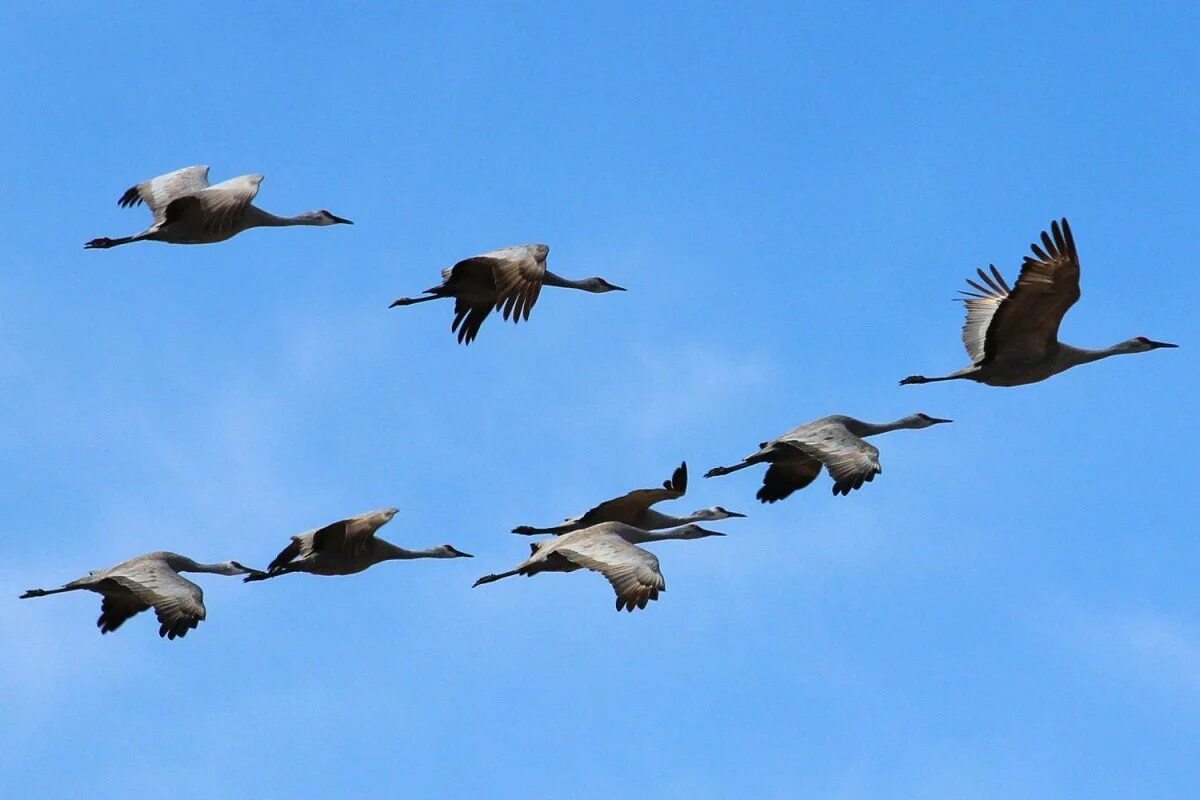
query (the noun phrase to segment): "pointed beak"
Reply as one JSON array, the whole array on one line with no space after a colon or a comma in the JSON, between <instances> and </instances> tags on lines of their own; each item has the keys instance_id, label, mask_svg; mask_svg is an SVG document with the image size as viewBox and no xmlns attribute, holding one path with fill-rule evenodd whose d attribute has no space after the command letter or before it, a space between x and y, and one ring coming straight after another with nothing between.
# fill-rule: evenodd
<instances>
[{"instance_id":1,"label":"pointed beak","mask_svg":"<svg viewBox=\"0 0 1200 800\"><path fill-rule=\"evenodd\" d=\"M938 418L934 418L930 417L931 421L936 424L943 423L950 423L954 421L950 419Z\"/></svg>"},{"instance_id":2,"label":"pointed beak","mask_svg":"<svg viewBox=\"0 0 1200 800\"><path fill-rule=\"evenodd\" d=\"M1166 348L1178 348L1179 345L1171 343L1155 341L1151 340L1146 341L1151 345L1153 349Z\"/></svg>"},{"instance_id":3,"label":"pointed beak","mask_svg":"<svg viewBox=\"0 0 1200 800\"><path fill-rule=\"evenodd\" d=\"M626 291L628 290L623 287L618 286L611 284L609 284L612 290L621 291Z\"/></svg>"},{"instance_id":4,"label":"pointed beak","mask_svg":"<svg viewBox=\"0 0 1200 800\"><path fill-rule=\"evenodd\" d=\"M458 557L465 557L472 558L475 557L471 554L464 552L453 547L448 548Z\"/></svg>"},{"instance_id":5,"label":"pointed beak","mask_svg":"<svg viewBox=\"0 0 1200 800\"><path fill-rule=\"evenodd\" d=\"M726 514L731 518L745 518L748 516L742 513L726 511Z\"/></svg>"},{"instance_id":6,"label":"pointed beak","mask_svg":"<svg viewBox=\"0 0 1200 800\"><path fill-rule=\"evenodd\" d=\"M334 221L336 223L354 225L353 221L330 214L330 216Z\"/></svg>"}]
</instances>

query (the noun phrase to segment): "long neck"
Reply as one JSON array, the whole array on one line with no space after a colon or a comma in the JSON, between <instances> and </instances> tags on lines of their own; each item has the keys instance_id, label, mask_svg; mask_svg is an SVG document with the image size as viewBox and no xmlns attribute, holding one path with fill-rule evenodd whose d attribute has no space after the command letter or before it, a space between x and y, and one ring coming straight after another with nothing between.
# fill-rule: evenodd
<instances>
[{"instance_id":1,"label":"long neck","mask_svg":"<svg viewBox=\"0 0 1200 800\"><path fill-rule=\"evenodd\" d=\"M223 572L227 569L227 565L221 563L207 564L196 562L191 559L180 556L169 565L178 572L209 573L219 574Z\"/></svg>"},{"instance_id":2,"label":"long neck","mask_svg":"<svg viewBox=\"0 0 1200 800\"><path fill-rule=\"evenodd\" d=\"M390 560L407 560L425 558L435 558L444 557L443 552L437 548L433 548L422 550L411 550L405 549L383 540L377 540L378 553L381 557L379 561Z\"/></svg>"},{"instance_id":3,"label":"long neck","mask_svg":"<svg viewBox=\"0 0 1200 800\"><path fill-rule=\"evenodd\" d=\"M547 270L544 275L543 280L544 285L566 288L581 289L585 289L584 281L578 281L564 278Z\"/></svg>"},{"instance_id":4,"label":"long neck","mask_svg":"<svg viewBox=\"0 0 1200 800\"><path fill-rule=\"evenodd\" d=\"M909 427L908 421L905 418L888 423L878 424L854 420L846 422L846 428L856 436L863 437L871 436Z\"/></svg>"},{"instance_id":5,"label":"long neck","mask_svg":"<svg viewBox=\"0 0 1200 800\"><path fill-rule=\"evenodd\" d=\"M644 523L645 529L650 530L679 527L687 524L712 521L712 517L707 509L697 510L682 516L674 516L651 509L646 512Z\"/></svg>"},{"instance_id":6,"label":"long neck","mask_svg":"<svg viewBox=\"0 0 1200 800\"><path fill-rule=\"evenodd\" d=\"M638 529L632 529L621 536L633 544L637 544L649 542L689 538L677 529L658 531L645 531Z\"/></svg>"},{"instance_id":7,"label":"long neck","mask_svg":"<svg viewBox=\"0 0 1200 800\"><path fill-rule=\"evenodd\" d=\"M1063 369L1100 360L1112 356L1131 352L1123 348L1124 342L1105 348L1096 350L1080 348L1065 344L1059 344L1059 361Z\"/></svg>"},{"instance_id":8,"label":"long neck","mask_svg":"<svg viewBox=\"0 0 1200 800\"><path fill-rule=\"evenodd\" d=\"M640 525L646 530L654 530L675 527L699 520L694 513L683 517L678 517L660 512L653 509L647 509L644 516L641 521Z\"/></svg>"},{"instance_id":9,"label":"long neck","mask_svg":"<svg viewBox=\"0 0 1200 800\"><path fill-rule=\"evenodd\" d=\"M247 210L245 217L246 227L281 227L311 225L316 224L315 218L301 214L293 217L281 217L251 205Z\"/></svg>"}]
</instances>

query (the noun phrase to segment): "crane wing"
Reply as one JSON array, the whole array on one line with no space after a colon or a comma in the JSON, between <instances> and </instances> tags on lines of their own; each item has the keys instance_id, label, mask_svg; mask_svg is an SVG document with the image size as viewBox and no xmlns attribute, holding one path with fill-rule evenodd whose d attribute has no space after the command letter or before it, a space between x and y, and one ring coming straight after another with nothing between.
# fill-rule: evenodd
<instances>
[{"instance_id":1,"label":"crane wing","mask_svg":"<svg viewBox=\"0 0 1200 800\"><path fill-rule=\"evenodd\" d=\"M546 272L546 258L550 249L546 245L532 244L501 249L484 255L492 260L498 295L495 308L502 311L505 320L512 318L515 323L527 318L538 298Z\"/></svg>"},{"instance_id":2,"label":"crane wing","mask_svg":"<svg viewBox=\"0 0 1200 800\"><path fill-rule=\"evenodd\" d=\"M455 316L452 326L452 332L456 332L458 343L470 344L476 337L481 326L495 305L497 294L495 277L493 271L494 263L490 256L484 255L461 260L452 266L442 270L443 286L430 291L437 292L442 289L450 289L445 293L455 297Z\"/></svg>"},{"instance_id":3,"label":"crane wing","mask_svg":"<svg viewBox=\"0 0 1200 800\"><path fill-rule=\"evenodd\" d=\"M368 514L332 523L312 533L312 551L327 551L354 554L362 551L374 537L380 526Z\"/></svg>"},{"instance_id":4,"label":"crane wing","mask_svg":"<svg viewBox=\"0 0 1200 800\"><path fill-rule=\"evenodd\" d=\"M112 581L108 587L111 593L104 594L101 605L101 614L96 623L102 634L115 631L126 621L135 615L150 608L150 605L142 601L134 594L118 583Z\"/></svg>"},{"instance_id":5,"label":"crane wing","mask_svg":"<svg viewBox=\"0 0 1200 800\"><path fill-rule=\"evenodd\" d=\"M964 333L964 341L972 358L976 358L982 336L982 358L976 359L976 365L997 359L1020 361L1041 359L1057 347L1059 326L1066 312L1080 297L1080 267L1076 248L1068 221L1064 218L1051 224L1051 231L1041 233L1042 246L1031 244L1032 256L1025 256L1019 277L1010 292L1001 279L998 285L980 270L984 285L969 281L976 293L965 293L968 312ZM993 277L1000 275L993 267Z\"/></svg>"},{"instance_id":6,"label":"crane wing","mask_svg":"<svg viewBox=\"0 0 1200 800\"><path fill-rule=\"evenodd\" d=\"M443 283L447 286L468 286L483 293L488 290L495 291L495 280L493 272L493 260L486 255L461 260L452 266L442 270Z\"/></svg>"},{"instance_id":7,"label":"crane wing","mask_svg":"<svg viewBox=\"0 0 1200 800\"><path fill-rule=\"evenodd\" d=\"M289 545L278 554L268 566L268 572L275 572L281 569L293 560L303 555L306 549L312 550L312 533L292 536Z\"/></svg>"},{"instance_id":8,"label":"crane wing","mask_svg":"<svg viewBox=\"0 0 1200 800\"><path fill-rule=\"evenodd\" d=\"M779 439L777 443L793 447L808 456L824 464L834 481L833 493L844 495L870 481L882 471L877 448L851 433L842 424L830 424L815 428L802 428Z\"/></svg>"},{"instance_id":9,"label":"crane wing","mask_svg":"<svg viewBox=\"0 0 1200 800\"><path fill-rule=\"evenodd\" d=\"M148 560L119 573L107 577L127 589L140 602L155 609L160 626L159 635L171 639L186 635L187 631L195 628L206 616L202 588L180 575L160 560Z\"/></svg>"},{"instance_id":10,"label":"crane wing","mask_svg":"<svg viewBox=\"0 0 1200 800\"><path fill-rule=\"evenodd\" d=\"M985 347L987 331L996 312L1012 291L995 265L990 265L990 274L981 269L976 270L982 282L978 283L971 279L966 280L974 291L959 291L964 297L960 298L967 310L967 314L962 333L963 344L973 364L979 364L987 357Z\"/></svg>"},{"instance_id":11,"label":"crane wing","mask_svg":"<svg viewBox=\"0 0 1200 800\"><path fill-rule=\"evenodd\" d=\"M256 174L237 177L172 200L164 211L163 224L185 221L213 234L221 235L235 231L245 214L246 210L257 194L264 176Z\"/></svg>"},{"instance_id":12,"label":"crane wing","mask_svg":"<svg viewBox=\"0 0 1200 800\"><path fill-rule=\"evenodd\" d=\"M145 202L157 220L163 219L166 209L170 202L180 197L192 194L210 186L208 180L209 166L199 165L177 170L138 184L127 190L117 202L122 207L132 207Z\"/></svg>"},{"instance_id":13,"label":"crane wing","mask_svg":"<svg viewBox=\"0 0 1200 800\"><path fill-rule=\"evenodd\" d=\"M603 522L620 522L636 525L647 510L656 503L681 497L686 493L687 481L687 469L685 461L673 473L671 478L663 483L661 488L634 490L620 497L608 500L591 509L579 518L570 522L578 522L583 527Z\"/></svg>"},{"instance_id":14,"label":"crane wing","mask_svg":"<svg viewBox=\"0 0 1200 800\"><path fill-rule=\"evenodd\" d=\"M795 458L789 458L772 463L765 473L762 486L756 494L756 498L765 503L772 503L784 499L794 492L804 488L814 481L819 474L823 463L797 450Z\"/></svg>"},{"instance_id":15,"label":"crane wing","mask_svg":"<svg viewBox=\"0 0 1200 800\"><path fill-rule=\"evenodd\" d=\"M455 316L452 326L452 332L457 332L457 340L460 344L469 345L477 336L479 330L494 307L492 302L479 303L463 297L457 297L455 304Z\"/></svg>"},{"instance_id":16,"label":"crane wing","mask_svg":"<svg viewBox=\"0 0 1200 800\"><path fill-rule=\"evenodd\" d=\"M644 609L649 601L657 599L661 591L665 591L665 582L655 555L626 541L616 534L592 532L587 535L555 549L555 553L581 567L601 573L611 584L616 595L616 609L632 611L635 607Z\"/></svg>"}]
</instances>

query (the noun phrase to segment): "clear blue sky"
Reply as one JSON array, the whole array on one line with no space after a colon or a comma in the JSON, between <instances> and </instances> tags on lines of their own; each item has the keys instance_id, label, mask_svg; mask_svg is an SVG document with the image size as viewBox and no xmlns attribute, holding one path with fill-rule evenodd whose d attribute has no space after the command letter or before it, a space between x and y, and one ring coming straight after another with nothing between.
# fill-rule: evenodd
<instances>
[{"instance_id":1,"label":"clear blue sky","mask_svg":"<svg viewBox=\"0 0 1200 800\"><path fill-rule=\"evenodd\" d=\"M1200 781L1200 601L1196 581L1197 260L1198 11L1088 4L876 6L753 4L649 10L637 4L297 8L294 3L163 5L4 4L0 305L0 520L6 550L0 573L0 795L49 799L120 789L133 796L516 797L1112 798L1188 796ZM294 532L390 504L403 509L384 534L412 548L451 542L476 559L388 564L352 578L295 577L258 585L202 575L210 618L184 641L163 642L145 615L105 638L97 634L98 597L77 594L19 603L16 596L156 548L264 565ZM898 378L965 366L954 294L972 268L994 261L1011 278L1036 233L1065 214L1080 244L1084 295L1061 331L1074 344L1100 347L1138 334L1182 343L1183 349L1116 359L1018 390L954 384L898 388ZM693 467L692 490L671 511L720 504L752 515L724 526L729 538L657 546L671 591L645 612L616 615L609 589L597 575L545 576L470 589L478 574L514 565L528 550L512 525L556 520L624 490L659 483L682 458ZM83 241L142 230L149 215L114 204L130 184L193 163L212 164L214 179L265 172L259 204L280 214L325 207L357 227L250 232L222 245L191 248L149 244L85 253ZM915 411L955 418L955 425L881 438L885 475L849 498L832 498L827 481L770 508L754 501L759 470L708 482L698 476L797 423L834 412L885 421ZM448 303L387 311L388 302L436 283L439 267L486 249L530 240L551 243L551 268L570 277L601 275L631 291L601 296L547 290L527 326L489 321L470 349L453 343Z\"/></svg>"}]
</instances>

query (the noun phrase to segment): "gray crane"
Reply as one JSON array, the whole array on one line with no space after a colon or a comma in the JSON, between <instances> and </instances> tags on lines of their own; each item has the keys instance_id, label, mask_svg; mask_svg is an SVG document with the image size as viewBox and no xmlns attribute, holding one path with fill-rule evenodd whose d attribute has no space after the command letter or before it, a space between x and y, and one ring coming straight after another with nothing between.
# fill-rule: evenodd
<instances>
[{"instance_id":1,"label":"gray crane","mask_svg":"<svg viewBox=\"0 0 1200 800\"><path fill-rule=\"evenodd\" d=\"M941 377L910 376L900 381L902 385L966 379L992 386L1015 386L1039 382L1073 367L1116 355L1144 352L1178 346L1139 336L1100 350L1078 348L1057 340L1062 318L1080 297L1080 266L1075 243L1067 218L1052 222L1050 233L1041 232L1042 246L1032 243L1033 258L1026 255L1015 287L1011 289L997 268L990 264L990 273L978 268L977 273L982 283L966 279L973 291L961 291L967 314L961 338L973 365Z\"/></svg>"},{"instance_id":2,"label":"gray crane","mask_svg":"<svg viewBox=\"0 0 1200 800\"><path fill-rule=\"evenodd\" d=\"M469 344L475 339L480 327L493 308L502 312L505 320L511 319L515 323L528 317L544 285L601 293L626 290L599 277L574 280L561 277L549 271L546 266L549 247L544 244L529 244L498 249L460 261L453 266L442 270L443 283L426 290L423 297L397 299L389 307L406 306L444 298L455 298L455 316L452 327L460 344Z\"/></svg>"},{"instance_id":3,"label":"gray crane","mask_svg":"<svg viewBox=\"0 0 1200 800\"><path fill-rule=\"evenodd\" d=\"M145 203L154 215L153 223L148 229L132 236L116 238L100 237L85 243L85 249L104 249L139 241L157 241L175 244L206 244L224 241L247 229L258 227L323 226L354 223L324 210L306 212L293 217L279 217L252 205L264 176L260 174L243 175L214 185L208 183L209 167L201 165L184 168L146 181L128 189L117 202L123 208Z\"/></svg>"},{"instance_id":4,"label":"gray crane","mask_svg":"<svg viewBox=\"0 0 1200 800\"><path fill-rule=\"evenodd\" d=\"M201 587L181 576L181 572L211 573L230 576L264 574L234 561L210 564L200 563L176 553L160 551L136 557L106 569L90 572L88 576L72 581L57 589L30 589L19 597L24 599L79 590L93 591L102 595L101 614L96 622L102 634L117 630L128 619L149 608L154 608L160 625L159 636L172 640L183 636L207 617Z\"/></svg>"},{"instance_id":5,"label":"gray crane","mask_svg":"<svg viewBox=\"0 0 1200 800\"><path fill-rule=\"evenodd\" d=\"M635 545L666 540L686 540L725 535L693 524L659 533L648 532L620 522L605 522L584 529L532 543L530 557L513 569L502 573L485 575L475 582L475 587L516 575L530 576L543 572L569 572L585 569L601 573L611 584L616 594L616 609L631 611L635 608L645 608L648 602L656 599L666 587L657 557L652 553Z\"/></svg>"},{"instance_id":6,"label":"gray crane","mask_svg":"<svg viewBox=\"0 0 1200 800\"><path fill-rule=\"evenodd\" d=\"M706 478L729 474L760 463L769 464L763 483L756 496L762 503L774 503L807 486L816 478L824 465L834 482L833 494L845 495L882 473L878 450L862 438L900 429L920 429L952 421L916 413L891 423L875 424L842 415L828 416L794 428L776 439L761 443L758 451L732 466L713 468L706 473Z\"/></svg>"},{"instance_id":7,"label":"gray crane","mask_svg":"<svg viewBox=\"0 0 1200 800\"><path fill-rule=\"evenodd\" d=\"M246 582L259 581L295 572L301 572L319 575L349 575L361 572L376 564L386 561L428 558L455 558L472 556L447 544L423 550L407 550L376 536L378 529L389 522L399 511L395 507L370 512L332 523L322 528L292 536L292 542L269 564L267 572L248 575Z\"/></svg>"},{"instance_id":8,"label":"gray crane","mask_svg":"<svg viewBox=\"0 0 1200 800\"><path fill-rule=\"evenodd\" d=\"M681 497L687 492L687 466L685 461L660 488L639 489L601 503L579 517L569 518L559 525L542 528L522 525L513 529L513 533L526 535L545 534L561 535L603 522L620 522L648 531L677 527L690 523L706 521L718 521L731 518L744 518L744 514L729 511L720 506L715 506L697 510L683 517L678 517L658 512L650 507L657 503Z\"/></svg>"}]
</instances>

